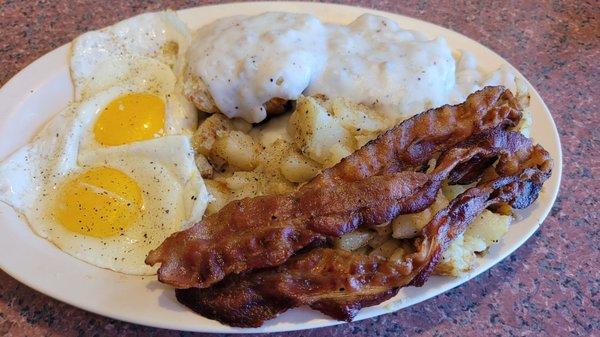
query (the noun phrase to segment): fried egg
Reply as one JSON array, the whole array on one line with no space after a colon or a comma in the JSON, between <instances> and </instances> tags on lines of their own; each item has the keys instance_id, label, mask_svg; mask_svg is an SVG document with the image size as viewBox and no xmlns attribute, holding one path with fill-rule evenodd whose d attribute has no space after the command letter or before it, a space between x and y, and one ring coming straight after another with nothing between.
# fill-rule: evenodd
<instances>
[{"instance_id":1,"label":"fried egg","mask_svg":"<svg viewBox=\"0 0 600 337\"><path fill-rule=\"evenodd\" d=\"M25 217L35 233L49 240L66 253L96 266L130 274L142 275L155 273L155 269L144 264L147 253L170 235L201 219L207 204L208 194L194 161L194 155L189 136L182 134L168 121L178 119L173 116L167 82L157 87L132 86L114 87L89 97L85 101L73 104L53 118L40 134L30 143L16 152L0 164L0 200L10 205Z\"/></svg>"},{"instance_id":2,"label":"fried egg","mask_svg":"<svg viewBox=\"0 0 600 337\"><path fill-rule=\"evenodd\" d=\"M75 91L75 101L82 101L115 87L128 88L129 92L108 106L95 131L102 145L118 145L134 140L142 140L167 134L191 134L197 125L197 114L194 106L183 97L181 87L177 81L184 55L190 43L190 34L186 25L171 11L138 15L101 30L85 33L75 39L72 44L70 59L70 69ZM128 130L108 136L116 128ZM143 129L129 128L131 124L144 127ZM134 113L121 113L123 109L129 111ZM162 111L169 111L166 115Z\"/></svg>"},{"instance_id":3,"label":"fried egg","mask_svg":"<svg viewBox=\"0 0 600 337\"><path fill-rule=\"evenodd\" d=\"M151 84L165 77L178 76L183 66L185 53L190 43L190 34L186 25L171 10L153 13L147 13L132 17L100 30L85 33L75 39L72 43L70 62L71 77L74 83L76 100L81 100L115 85L122 85L126 82L130 82Z\"/></svg>"},{"instance_id":4,"label":"fried egg","mask_svg":"<svg viewBox=\"0 0 600 337\"><path fill-rule=\"evenodd\" d=\"M110 140L121 137L122 130L96 132L107 107L122 97L123 92L114 89L94 97L82 104L74 104L57 115L34 140L0 164L0 199L24 215L34 232L50 241L66 253L97 266L129 274L152 274L155 270L143 263L147 253L174 232L182 229L201 218L206 207L208 194L194 161L194 155L188 135L170 135L141 141L135 132L111 146L99 146L105 138ZM115 127L109 122L106 127ZM140 126L127 125L133 128Z\"/></svg>"}]
</instances>

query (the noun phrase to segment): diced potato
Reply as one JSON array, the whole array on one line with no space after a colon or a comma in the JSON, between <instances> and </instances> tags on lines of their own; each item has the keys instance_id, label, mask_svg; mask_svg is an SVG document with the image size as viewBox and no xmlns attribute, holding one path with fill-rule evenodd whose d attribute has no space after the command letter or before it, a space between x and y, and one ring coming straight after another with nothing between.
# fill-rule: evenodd
<instances>
[{"instance_id":1,"label":"diced potato","mask_svg":"<svg viewBox=\"0 0 600 337\"><path fill-rule=\"evenodd\" d=\"M353 251L367 245L369 241L374 235L372 232L365 230L357 230L346 234L338 238L334 239L334 247L348 251Z\"/></svg>"},{"instance_id":2,"label":"diced potato","mask_svg":"<svg viewBox=\"0 0 600 337\"><path fill-rule=\"evenodd\" d=\"M216 155L212 154L206 159L208 159L210 164L213 168L213 176L215 172L217 172L222 173L228 171L228 169L233 169L228 167L227 162L222 158Z\"/></svg>"},{"instance_id":3,"label":"diced potato","mask_svg":"<svg viewBox=\"0 0 600 337\"><path fill-rule=\"evenodd\" d=\"M404 239L413 238L417 236L420 230L430 221L432 217L432 211L428 208L421 212L413 214L409 214L401 215L395 218L392 223L393 225L393 238Z\"/></svg>"},{"instance_id":4,"label":"diced potato","mask_svg":"<svg viewBox=\"0 0 600 337\"><path fill-rule=\"evenodd\" d=\"M261 172L264 180L263 194L282 194L292 192L298 186L294 183L289 181L282 173L282 162L287 155L293 151L292 145L288 142L282 139L278 139L270 145L264 148L260 153L258 157L258 161L259 163L255 171Z\"/></svg>"},{"instance_id":5,"label":"diced potato","mask_svg":"<svg viewBox=\"0 0 600 337\"><path fill-rule=\"evenodd\" d=\"M318 175L320 171L319 165L310 159L303 155L294 151L290 151L290 153L282 160L280 168L281 172L285 178L291 182L300 183L308 181Z\"/></svg>"},{"instance_id":6,"label":"diced potato","mask_svg":"<svg viewBox=\"0 0 600 337\"><path fill-rule=\"evenodd\" d=\"M434 274L439 275L458 276L476 267L477 260L474 254L465 250L464 245L464 238L462 234L461 236L456 237L443 253L441 258L434 270Z\"/></svg>"},{"instance_id":7,"label":"diced potato","mask_svg":"<svg viewBox=\"0 0 600 337\"><path fill-rule=\"evenodd\" d=\"M205 156L199 153L197 153L195 158L195 162L197 167L203 178L209 178L212 176L213 172L213 168Z\"/></svg>"},{"instance_id":8,"label":"diced potato","mask_svg":"<svg viewBox=\"0 0 600 337\"><path fill-rule=\"evenodd\" d=\"M527 83L519 77L515 77L515 83L516 91L515 95L520 104L524 111L524 118L528 118L531 122L531 114L529 109L527 109L530 105L530 96ZM525 135L528 136L528 134Z\"/></svg>"},{"instance_id":9,"label":"diced potato","mask_svg":"<svg viewBox=\"0 0 600 337\"><path fill-rule=\"evenodd\" d=\"M380 235L386 235L388 236L392 234L392 229L391 222L387 222L372 228Z\"/></svg>"},{"instance_id":10,"label":"diced potato","mask_svg":"<svg viewBox=\"0 0 600 337\"><path fill-rule=\"evenodd\" d=\"M512 221L512 217L510 216L497 214L485 209L468 227L465 232L465 237L471 237L481 239L486 245L488 247L497 242L507 233L509 226ZM479 252L483 250L474 250Z\"/></svg>"},{"instance_id":11,"label":"diced potato","mask_svg":"<svg viewBox=\"0 0 600 337\"><path fill-rule=\"evenodd\" d=\"M279 173L282 160L290 153L293 151L292 145L288 142L282 139L278 139L269 146L263 148L258 155L259 169L266 172Z\"/></svg>"},{"instance_id":12,"label":"diced potato","mask_svg":"<svg viewBox=\"0 0 600 337\"><path fill-rule=\"evenodd\" d=\"M207 187L211 193L213 193L216 200L209 205L209 214L221 208L225 204L230 201L259 196L267 194L280 193L286 193L290 192L294 189L293 185L281 178L275 177L271 177L266 173L258 171L237 171L229 174L220 174L213 179L207 179Z\"/></svg>"},{"instance_id":13,"label":"diced potato","mask_svg":"<svg viewBox=\"0 0 600 337\"><path fill-rule=\"evenodd\" d=\"M428 162L427 164L428 168L427 167L426 173L432 173L434 171L437 164L437 159L435 158L431 158Z\"/></svg>"},{"instance_id":14,"label":"diced potato","mask_svg":"<svg viewBox=\"0 0 600 337\"><path fill-rule=\"evenodd\" d=\"M379 246L374 248L373 251L368 255L373 255L380 256L386 258L388 258L393 255L396 250L400 247L400 244L398 240L394 239L388 239L388 240L384 242Z\"/></svg>"},{"instance_id":15,"label":"diced potato","mask_svg":"<svg viewBox=\"0 0 600 337\"><path fill-rule=\"evenodd\" d=\"M368 132L370 133L365 133L357 134L354 136L357 149L362 147L370 141L378 137L378 133L374 133Z\"/></svg>"},{"instance_id":16,"label":"diced potato","mask_svg":"<svg viewBox=\"0 0 600 337\"><path fill-rule=\"evenodd\" d=\"M485 251L487 247L486 242L482 239L478 237L474 237L466 235L464 235L463 246L463 250L468 254L471 252L481 252Z\"/></svg>"},{"instance_id":17,"label":"diced potato","mask_svg":"<svg viewBox=\"0 0 600 337\"><path fill-rule=\"evenodd\" d=\"M352 133L358 134L362 132L379 132L385 128L384 118L371 109L363 105L351 103L351 102L339 98L330 100L331 113L341 121L342 126Z\"/></svg>"},{"instance_id":18,"label":"diced potato","mask_svg":"<svg viewBox=\"0 0 600 337\"><path fill-rule=\"evenodd\" d=\"M284 194L289 193L295 190L297 185L286 180L281 173L277 171L259 171L262 175L261 181L263 182L262 190L262 194Z\"/></svg>"},{"instance_id":19,"label":"diced potato","mask_svg":"<svg viewBox=\"0 0 600 337\"><path fill-rule=\"evenodd\" d=\"M390 261L395 262L401 261L404 257L405 254L407 253L405 249L401 246L395 250L389 258Z\"/></svg>"},{"instance_id":20,"label":"diced potato","mask_svg":"<svg viewBox=\"0 0 600 337\"><path fill-rule=\"evenodd\" d=\"M434 202L430 207L434 213L434 214L445 208L449 205L449 199L446 198L443 193L439 192L438 193Z\"/></svg>"},{"instance_id":21,"label":"diced potato","mask_svg":"<svg viewBox=\"0 0 600 337\"><path fill-rule=\"evenodd\" d=\"M464 192L473 185L450 185L444 184L442 187L442 191L445 196L448 200L451 200L455 198L460 194Z\"/></svg>"},{"instance_id":22,"label":"diced potato","mask_svg":"<svg viewBox=\"0 0 600 337\"><path fill-rule=\"evenodd\" d=\"M236 171L230 177L220 177L215 179L221 183L228 189L228 201L258 196L263 194L262 180L259 172Z\"/></svg>"},{"instance_id":23,"label":"diced potato","mask_svg":"<svg viewBox=\"0 0 600 337\"><path fill-rule=\"evenodd\" d=\"M341 124L338 119L333 116L313 98L309 97L300 97L297 102L297 108L289 119L288 130L293 140L294 144L301 152L317 162L328 166L332 161L332 156L336 156L338 161L346 155L352 152L354 140L352 136ZM335 154L330 151L333 147Z\"/></svg>"},{"instance_id":24,"label":"diced potato","mask_svg":"<svg viewBox=\"0 0 600 337\"><path fill-rule=\"evenodd\" d=\"M392 235L394 238L403 239L413 238L418 235L419 231L430 221L437 212L447 206L448 202L444 195L442 193L438 193L434 202L430 207L418 213L401 215L395 218L392 222L393 233Z\"/></svg>"},{"instance_id":25,"label":"diced potato","mask_svg":"<svg viewBox=\"0 0 600 337\"><path fill-rule=\"evenodd\" d=\"M533 120L532 117L531 113L529 109L524 109L522 117L519 123L516 128L517 131L521 132L524 136L529 137L530 137L530 133Z\"/></svg>"},{"instance_id":26,"label":"diced potato","mask_svg":"<svg viewBox=\"0 0 600 337\"><path fill-rule=\"evenodd\" d=\"M230 120L232 125L234 129L242 132L247 134L251 131L252 127L252 124L240 118L235 118Z\"/></svg>"},{"instance_id":27,"label":"diced potato","mask_svg":"<svg viewBox=\"0 0 600 337\"><path fill-rule=\"evenodd\" d=\"M331 167L337 164L344 158L352 154L353 151L343 144L338 143L332 145L329 149L329 157L322 163L327 167Z\"/></svg>"},{"instance_id":28,"label":"diced potato","mask_svg":"<svg viewBox=\"0 0 600 337\"><path fill-rule=\"evenodd\" d=\"M219 113L213 114L202 122L192 137L192 145L197 152L207 156L209 155L216 139L217 139L217 132L233 130L233 126L230 120L225 116Z\"/></svg>"},{"instance_id":29,"label":"diced potato","mask_svg":"<svg viewBox=\"0 0 600 337\"><path fill-rule=\"evenodd\" d=\"M494 213L488 210L484 210L467 228L464 234L456 238L442 255L442 259L436 267L434 273L440 275L447 275L458 276L475 268L477 264L476 252L483 252L488 249L491 245L499 241L508 230L512 217Z\"/></svg>"},{"instance_id":30,"label":"diced potato","mask_svg":"<svg viewBox=\"0 0 600 337\"><path fill-rule=\"evenodd\" d=\"M257 158L260 147L256 141L250 136L240 131L217 132L217 138L214 143L212 153L223 159L229 164L243 170L249 171L255 168L257 164Z\"/></svg>"},{"instance_id":31,"label":"diced potato","mask_svg":"<svg viewBox=\"0 0 600 337\"><path fill-rule=\"evenodd\" d=\"M227 188L223 183L210 179L205 179L204 181L207 189L211 198L209 202L207 207L206 214L211 214L216 212L219 210L229 202L229 192Z\"/></svg>"},{"instance_id":32,"label":"diced potato","mask_svg":"<svg viewBox=\"0 0 600 337\"><path fill-rule=\"evenodd\" d=\"M247 190L247 192L256 191L260 190L260 185L259 181L262 180L259 174L255 172L237 171L232 174L231 176L220 180L224 182L229 190L236 191ZM256 193L252 193L253 196Z\"/></svg>"},{"instance_id":33,"label":"diced potato","mask_svg":"<svg viewBox=\"0 0 600 337\"><path fill-rule=\"evenodd\" d=\"M416 252L413 240L395 240L397 247L388 257L388 261L396 263L403 261L406 255Z\"/></svg>"},{"instance_id":34,"label":"diced potato","mask_svg":"<svg viewBox=\"0 0 600 337\"><path fill-rule=\"evenodd\" d=\"M252 164L255 168L250 171L240 171L239 163L233 162L233 169L229 168L226 172L218 174L218 179L228 186L232 192L231 198L236 199L267 194L279 194L288 193L292 191L296 188L295 184L285 179L280 170L280 163L283 157L293 150L290 144L282 140L279 140L265 148L258 145L259 150L252 156ZM240 131L228 132L235 133ZM247 137L251 137L247 135L243 135ZM248 165L246 168L252 166Z\"/></svg>"}]
</instances>

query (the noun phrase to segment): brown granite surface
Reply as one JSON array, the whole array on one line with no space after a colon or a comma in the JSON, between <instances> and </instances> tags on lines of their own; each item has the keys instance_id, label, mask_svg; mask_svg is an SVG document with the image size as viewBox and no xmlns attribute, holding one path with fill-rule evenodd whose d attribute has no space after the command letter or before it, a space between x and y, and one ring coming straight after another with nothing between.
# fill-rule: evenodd
<instances>
[{"instance_id":1,"label":"brown granite surface","mask_svg":"<svg viewBox=\"0 0 600 337\"><path fill-rule=\"evenodd\" d=\"M600 231L599 201L600 177L600 118L598 103L600 94L600 3L596 1L448 1L383 1L353 0L346 3L386 10L419 18L453 29L489 46L518 68L538 90L551 110L560 131L564 154L564 172L560 195L550 214L538 232L510 257L466 284L430 300L392 314L341 326L277 335L282 336L396 336L405 335L428 336L600 336L600 255L599 251ZM85 31L102 27L141 12L165 8L182 8L206 4L212 1L154 1L148 2L106 1L20 1L0 0L0 85L4 83L27 64ZM148 328L101 317L59 302L25 287L0 270L0 336L171 336L192 334Z\"/></svg>"}]
</instances>

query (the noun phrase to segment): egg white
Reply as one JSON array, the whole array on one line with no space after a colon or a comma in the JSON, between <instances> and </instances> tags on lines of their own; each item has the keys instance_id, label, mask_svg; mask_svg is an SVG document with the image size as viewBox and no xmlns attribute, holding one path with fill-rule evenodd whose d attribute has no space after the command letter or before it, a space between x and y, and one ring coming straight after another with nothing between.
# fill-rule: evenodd
<instances>
[{"instance_id":1,"label":"egg white","mask_svg":"<svg viewBox=\"0 0 600 337\"><path fill-rule=\"evenodd\" d=\"M202 218L207 202L208 194L194 161L193 151L189 139L197 124L197 111L184 97L178 79L190 39L188 27L171 11L138 15L101 30L86 33L73 40L70 61L70 69L75 91L75 103L54 117L34 140L0 164L0 199L24 215L35 233L49 240L65 252L94 265L129 274L153 274L155 269L144 264L145 256L169 235ZM105 166L119 170L137 183L143 194L143 211L134 223L116 235L103 239L71 232L57 222L54 214L60 186L71 178L91 168ZM165 123L160 137L116 146L103 146L95 139L94 124L104 109L111 101L131 93L149 93L160 97L165 103Z\"/></svg>"},{"instance_id":2,"label":"egg white","mask_svg":"<svg viewBox=\"0 0 600 337\"><path fill-rule=\"evenodd\" d=\"M88 32L76 38L72 43L70 63L71 76L74 83L76 100L84 99L89 96L115 85L121 85L125 82L151 81L157 76L164 76L165 70L169 70L178 76L183 67L185 54L191 39L187 26L171 10L153 13L147 13L132 17L100 30ZM162 65L166 69L157 69Z\"/></svg>"},{"instance_id":3,"label":"egg white","mask_svg":"<svg viewBox=\"0 0 600 337\"><path fill-rule=\"evenodd\" d=\"M140 92L155 93L164 98L167 108L165 134L192 134L197 125L197 113L192 103L185 99L182 93L182 85L178 80L185 61L185 52L189 46L191 38L187 27L172 10L153 13L147 13L132 17L100 30L88 32L78 37L71 43L70 70L74 86L76 101L85 101L92 97L117 87L126 89L130 92Z\"/></svg>"},{"instance_id":4,"label":"egg white","mask_svg":"<svg viewBox=\"0 0 600 337\"><path fill-rule=\"evenodd\" d=\"M53 118L33 141L13 154L0 165L0 200L10 205L24 215L34 232L50 241L66 253L99 267L110 269L128 274L153 274L155 269L144 264L145 256L169 235L200 219L205 211L208 194L194 161L193 151L188 135L168 134L163 137L116 146L106 147L100 146L93 138L92 128L97 117L107 103L134 88L115 87L91 97L84 102L73 104ZM124 173L134 180L142 190L144 211L136 221L118 235L106 238L97 238L68 231L64 226L57 222L52 214L60 185L70 178L90 168L100 166L112 167Z\"/></svg>"}]
</instances>

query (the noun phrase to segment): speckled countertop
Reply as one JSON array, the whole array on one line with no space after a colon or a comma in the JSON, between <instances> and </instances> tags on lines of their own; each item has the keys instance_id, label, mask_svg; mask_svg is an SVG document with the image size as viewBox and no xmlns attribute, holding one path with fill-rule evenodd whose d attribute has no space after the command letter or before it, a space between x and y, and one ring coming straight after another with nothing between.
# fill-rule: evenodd
<instances>
[{"instance_id":1,"label":"speckled countertop","mask_svg":"<svg viewBox=\"0 0 600 337\"><path fill-rule=\"evenodd\" d=\"M404 335L427 336L600 336L600 206L598 194L600 187L600 116L600 3L596 1L443 1L368 1L352 0L345 3L395 12L429 21L462 33L490 47L518 68L538 90L549 107L559 128L564 152L564 172L560 195L550 214L539 231L511 256L481 275L457 288L430 300L392 314L340 326L276 335L281 336L397 336ZM25 66L47 52L69 41L82 32L102 27L141 12L167 8L182 8L206 4L212 1L160 1L140 2L114 1L20 1L0 0L0 85L4 83ZM148 328L101 317L62 303L34 291L0 271L0 336L171 336L192 334Z\"/></svg>"}]
</instances>

